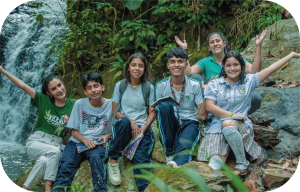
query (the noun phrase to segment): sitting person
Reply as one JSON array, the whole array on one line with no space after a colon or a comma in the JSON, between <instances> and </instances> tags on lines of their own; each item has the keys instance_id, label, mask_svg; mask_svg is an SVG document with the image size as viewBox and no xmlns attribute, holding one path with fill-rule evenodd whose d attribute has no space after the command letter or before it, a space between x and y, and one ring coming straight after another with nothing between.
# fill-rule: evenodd
<instances>
[{"instance_id":1,"label":"sitting person","mask_svg":"<svg viewBox=\"0 0 300 192\"><path fill-rule=\"evenodd\" d=\"M292 52L287 56L271 65L267 68L255 74L244 74L246 66L244 61L241 55L233 50L225 54L223 61L223 67L219 78L212 80L205 89L206 110L214 115L214 117L208 132L202 141L199 148L198 155L198 160L203 161L209 161L209 165L214 169L220 169L222 164L226 162L227 157L231 148L236 158L236 165L235 169L241 175L247 174L249 163L246 159L245 151L251 155L250 161L263 157L262 150L260 146L254 141L254 135L252 123L248 116L251 103L251 95L255 88L260 87L262 82L292 58L299 58L300 54ZM228 119L223 121L219 118L226 118L229 117L242 117L243 121Z\"/></svg>"},{"instance_id":2,"label":"sitting person","mask_svg":"<svg viewBox=\"0 0 300 192\"><path fill-rule=\"evenodd\" d=\"M108 142L112 122L111 107L111 100L102 97L102 93L105 89L101 76L97 73L93 72L84 76L82 81L82 85L84 89L84 93L88 96L87 98L79 99L74 105L67 127L72 129L72 135L64 150L56 179L52 191L55 192L64 192L66 187L70 186L74 176L82 161L88 159L91 167L94 191L107 191L106 178L106 173L104 161L106 157L104 146L98 144L95 140L99 141L104 139L104 144ZM89 150L79 153L78 153L76 144L82 142Z\"/></svg>"},{"instance_id":3,"label":"sitting person","mask_svg":"<svg viewBox=\"0 0 300 192\"><path fill-rule=\"evenodd\" d=\"M108 145L108 155L110 158L108 165L108 173L110 182L114 185L119 185L121 182L120 172L118 162L118 158L122 156L121 151L123 151L132 138L136 138L141 133L144 135L136 150L136 151L133 157L133 165L144 163L151 164L150 154L154 145L154 141L152 133L151 125L155 117L155 111L150 106L154 101L154 86L147 81L149 70L149 66L145 57L139 53L135 53L129 57L125 69L125 79L116 83L113 94L112 101L112 112L118 121L113 125L111 130L113 139ZM146 179L135 178L136 185L139 191L144 191L149 183ZM134 175L141 174L141 169L133 169ZM151 171L150 168L145 170ZM116 108L119 107L120 111Z\"/></svg>"},{"instance_id":4,"label":"sitting person","mask_svg":"<svg viewBox=\"0 0 300 192\"><path fill-rule=\"evenodd\" d=\"M66 132L66 128L64 125L68 120L74 104L76 100L72 99L66 98L66 90L63 82L56 76L52 75L43 79L42 88L42 94L36 91L24 83L23 81L12 75L0 66L0 73L2 73L6 76L15 84L31 97L31 104L39 109L38 117L34 129L34 133L30 135L26 142L26 152L30 160L34 160L36 161L22 188L30 191L42 178L45 182L45 191L47 192L51 191L52 182L55 181L61 155L61 151L64 147L63 142L63 138Z\"/></svg>"},{"instance_id":5,"label":"sitting person","mask_svg":"<svg viewBox=\"0 0 300 192\"><path fill-rule=\"evenodd\" d=\"M204 90L208 82L214 78L217 78L221 71L222 67L222 61L228 51L229 53L228 41L222 33L218 32L214 32L209 34L207 38L208 49L211 56L199 60L196 64L191 67L189 63L185 71L185 75L190 76L195 79L202 83L202 87ZM253 65L243 58L243 60L245 63L245 72L248 73L255 74L261 70L261 45L268 31L264 29L259 38L256 35L256 53ZM249 111L249 115L254 112L260 108L262 97L258 92L253 92L252 95L251 106ZM178 45L183 48L187 50L187 45L186 41L182 42L180 40L176 35L175 40ZM209 126L210 122L211 124L212 114L208 114L208 119L205 123L204 134ZM204 72L205 78L204 78L199 74Z\"/></svg>"},{"instance_id":6,"label":"sitting person","mask_svg":"<svg viewBox=\"0 0 300 192\"><path fill-rule=\"evenodd\" d=\"M198 110L199 117L203 120L207 118L207 113L205 109L205 104L202 98L203 96L201 86L199 81L190 78L184 75L187 64L188 55L186 50L178 47L172 49L167 53L168 59L167 66L170 71L171 76L157 83L155 87L155 92L157 100L163 97L169 96L178 102L180 105L175 107L172 106L171 102L167 101L160 102L156 107L158 118L158 125L161 136L161 140L166 153L166 164L174 167L177 166L183 165L191 161L191 153L195 145L199 141L200 135L200 124L195 116ZM185 154L186 150L190 152L189 154Z\"/></svg>"}]
</instances>

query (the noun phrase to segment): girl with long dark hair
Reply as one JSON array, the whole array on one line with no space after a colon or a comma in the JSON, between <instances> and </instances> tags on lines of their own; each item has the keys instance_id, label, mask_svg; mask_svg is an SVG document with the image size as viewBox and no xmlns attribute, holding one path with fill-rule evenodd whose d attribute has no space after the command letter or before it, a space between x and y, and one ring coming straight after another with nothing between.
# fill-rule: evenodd
<instances>
[{"instance_id":1,"label":"girl with long dark hair","mask_svg":"<svg viewBox=\"0 0 300 192\"><path fill-rule=\"evenodd\" d=\"M39 109L38 117L34 129L34 133L26 140L26 151L30 160L34 160L36 161L34 166L23 186L24 189L28 190L32 189L43 178L45 182L45 191L48 192L51 190L52 182L55 181L61 155L61 151L65 145L62 144L66 129L65 125L68 121L72 108L76 100L72 99L66 98L66 90L63 82L56 76L49 76L43 79L42 86L42 94L36 91L22 81L5 70L0 65L0 72L10 79L15 84L31 97L31 104L35 106Z\"/></svg>"},{"instance_id":2,"label":"girl with long dark hair","mask_svg":"<svg viewBox=\"0 0 300 192\"><path fill-rule=\"evenodd\" d=\"M140 143L137 148L133 158L133 164L148 163L150 168L151 162L150 153L151 153L154 142L152 135L151 125L156 115L154 111L150 106L154 103L154 86L147 81L149 70L149 66L145 57L139 53L135 53L129 57L124 71L125 79L116 83L112 99L113 102L112 107L112 113L118 121L113 125L111 131L113 139L108 145L108 155L110 159L108 166L109 181L114 185L118 185L121 183L120 172L118 164L118 158L122 156L120 152L124 150L131 138L136 138L141 133L144 135ZM134 178L139 191L144 191L150 182L144 179ZM141 173L141 169L134 169L133 171L135 175ZM119 105L120 110L116 109ZM145 169L149 171L150 169Z\"/></svg>"},{"instance_id":3,"label":"girl with long dark hair","mask_svg":"<svg viewBox=\"0 0 300 192\"><path fill-rule=\"evenodd\" d=\"M253 160L266 157L261 148L254 140L254 135L252 121L248 118L251 102L251 95L255 88L260 87L262 82L266 79L273 73L279 69L292 58L299 58L300 54L292 52L282 59L276 62L267 68L255 74L246 74L245 76L246 65L241 55L233 50L225 54L223 61L223 66L220 77L209 82L204 92L204 97L206 100L206 110L214 115L213 120L207 134L201 142L198 153L198 160L203 161L209 161L209 165L214 169L220 169L222 164L225 163L230 150L232 150L236 158L236 165L235 170L239 172L240 175L244 175L248 172L249 162L246 160L245 151L250 154L250 160ZM236 120L239 116L242 120Z\"/></svg>"}]
</instances>

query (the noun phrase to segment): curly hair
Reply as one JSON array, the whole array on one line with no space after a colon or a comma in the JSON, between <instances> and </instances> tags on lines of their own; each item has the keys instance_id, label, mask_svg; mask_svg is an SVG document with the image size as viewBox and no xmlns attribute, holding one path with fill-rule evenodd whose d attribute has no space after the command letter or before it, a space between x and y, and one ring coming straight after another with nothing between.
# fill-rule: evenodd
<instances>
[{"instance_id":1,"label":"curly hair","mask_svg":"<svg viewBox=\"0 0 300 192\"><path fill-rule=\"evenodd\" d=\"M187 50L180 47L177 47L170 49L167 54L167 57L170 58L174 56L177 58L183 58L188 59L188 55Z\"/></svg>"}]
</instances>

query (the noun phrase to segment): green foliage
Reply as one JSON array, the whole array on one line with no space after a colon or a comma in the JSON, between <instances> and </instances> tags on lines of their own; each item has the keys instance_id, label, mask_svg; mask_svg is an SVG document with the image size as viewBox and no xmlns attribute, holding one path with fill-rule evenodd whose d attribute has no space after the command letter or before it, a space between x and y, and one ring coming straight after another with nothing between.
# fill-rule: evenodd
<instances>
[{"instance_id":1,"label":"green foliage","mask_svg":"<svg viewBox=\"0 0 300 192\"><path fill-rule=\"evenodd\" d=\"M280 11L284 10L284 8L276 3L270 2L271 8L264 10L259 19L257 24L257 28L260 29L264 29L264 27L266 27L276 22L277 21L281 20L282 16L279 12Z\"/></svg>"},{"instance_id":2,"label":"green foliage","mask_svg":"<svg viewBox=\"0 0 300 192\"><path fill-rule=\"evenodd\" d=\"M124 0L125 5L128 9L133 10L134 10L138 9L141 5L143 1L144 0Z\"/></svg>"}]
</instances>

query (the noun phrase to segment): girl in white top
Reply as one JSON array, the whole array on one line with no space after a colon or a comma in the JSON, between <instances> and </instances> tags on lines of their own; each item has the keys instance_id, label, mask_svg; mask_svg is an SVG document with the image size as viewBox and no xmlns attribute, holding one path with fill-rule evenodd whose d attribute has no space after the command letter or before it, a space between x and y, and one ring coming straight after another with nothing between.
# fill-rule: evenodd
<instances>
[{"instance_id":1,"label":"girl in white top","mask_svg":"<svg viewBox=\"0 0 300 192\"><path fill-rule=\"evenodd\" d=\"M248 169L249 163L246 159L244 149L249 153L252 159L256 159L260 157L261 153L261 148L254 141L254 135L251 121L247 118L250 107L251 99L251 92L273 73L281 67L292 58L299 58L300 54L292 52L282 59L276 62L267 68L255 74L250 74L244 75L245 71L245 64L240 54L234 51L230 51L225 56L223 60L223 68L220 74L220 78L212 80L205 89L204 93L206 101L206 110L214 115L214 119L205 138L203 139L199 148L198 159L202 161L207 161L210 156L209 165L215 169L220 169L223 162L225 163L229 152L229 146L235 155L237 164L235 168L242 175L246 174ZM229 119L222 121L219 119L227 117L242 117L244 122Z\"/></svg>"}]
</instances>

